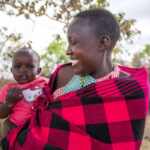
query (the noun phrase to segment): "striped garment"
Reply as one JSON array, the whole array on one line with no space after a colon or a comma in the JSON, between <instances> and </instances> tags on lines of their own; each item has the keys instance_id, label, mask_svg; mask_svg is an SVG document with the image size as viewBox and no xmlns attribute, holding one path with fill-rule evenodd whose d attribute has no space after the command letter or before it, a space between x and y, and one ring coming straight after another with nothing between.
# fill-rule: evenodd
<instances>
[{"instance_id":1,"label":"striped garment","mask_svg":"<svg viewBox=\"0 0 150 150\"><path fill-rule=\"evenodd\" d=\"M40 150L139 150L143 136L146 114L147 114L148 86L147 71L143 68L131 68L120 66L119 68L130 76L109 79L90 84L86 87L75 91L70 92L64 95L59 97L52 102L48 104L46 108L42 107L37 108L30 122L26 122L23 127L13 129L9 134L3 141L3 150L34 150L32 149ZM50 85L52 86L57 76L58 70L52 74Z\"/></svg>"}]
</instances>

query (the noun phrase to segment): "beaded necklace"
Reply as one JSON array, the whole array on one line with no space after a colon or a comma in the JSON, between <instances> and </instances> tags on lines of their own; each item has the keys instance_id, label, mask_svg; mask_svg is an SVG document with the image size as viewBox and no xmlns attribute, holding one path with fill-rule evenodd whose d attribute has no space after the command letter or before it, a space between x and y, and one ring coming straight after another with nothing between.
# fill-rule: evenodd
<instances>
[{"instance_id":1,"label":"beaded necklace","mask_svg":"<svg viewBox=\"0 0 150 150\"><path fill-rule=\"evenodd\" d=\"M119 72L118 68L119 67L115 68L115 70L105 76L98 79L93 78L91 75L80 76L78 75L74 75L72 78L68 83L69 84L65 84L67 85L63 87L56 90L53 94L54 98L55 98L62 95L67 93L73 91L83 88L93 83L96 83L97 81L101 81L112 78L117 78L119 76Z\"/></svg>"},{"instance_id":2,"label":"beaded necklace","mask_svg":"<svg viewBox=\"0 0 150 150\"><path fill-rule=\"evenodd\" d=\"M78 75L74 75L73 77L65 87L63 88L64 92L65 93L75 90L85 87L90 84L93 83L97 82L96 81L92 76L88 75L82 77Z\"/></svg>"}]
</instances>

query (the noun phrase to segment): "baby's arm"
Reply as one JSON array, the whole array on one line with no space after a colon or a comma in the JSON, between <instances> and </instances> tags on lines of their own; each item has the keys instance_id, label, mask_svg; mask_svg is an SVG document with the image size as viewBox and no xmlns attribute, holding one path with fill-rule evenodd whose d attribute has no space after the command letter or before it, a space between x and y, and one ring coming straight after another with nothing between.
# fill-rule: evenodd
<instances>
[{"instance_id":1,"label":"baby's arm","mask_svg":"<svg viewBox=\"0 0 150 150\"><path fill-rule=\"evenodd\" d=\"M3 103L5 104L0 104L0 119L6 118L10 113L11 111L11 109L7 104Z\"/></svg>"},{"instance_id":2,"label":"baby's arm","mask_svg":"<svg viewBox=\"0 0 150 150\"><path fill-rule=\"evenodd\" d=\"M1 136L0 134L1 138L5 138L9 131L17 126L11 122L10 121L8 118L4 120L2 127Z\"/></svg>"},{"instance_id":3,"label":"baby's arm","mask_svg":"<svg viewBox=\"0 0 150 150\"><path fill-rule=\"evenodd\" d=\"M8 91L8 92L5 100L3 104L2 102L0 105L0 118L4 118L8 117L8 116L11 112L12 107L20 100L23 98L22 90L17 88L13 88Z\"/></svg>"}]
</instances>

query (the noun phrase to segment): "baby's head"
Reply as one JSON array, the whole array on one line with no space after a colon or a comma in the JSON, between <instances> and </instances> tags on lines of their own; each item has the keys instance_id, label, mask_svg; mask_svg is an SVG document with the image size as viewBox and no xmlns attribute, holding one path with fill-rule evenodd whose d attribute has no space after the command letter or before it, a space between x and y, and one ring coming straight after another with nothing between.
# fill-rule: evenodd
<instances>
[{"instance_id":1,"label":"baby's head","mask_svg":"<svg viewBox=\"0 0 150 150\"><path fill-rule=\"evenodd\" d=\"M68 39L69 45L67 53L71 57L72 61L72 65L75 73L78 74L93 74L93 76L97 76L101 69L106 68L106 70L108 66L111 62L111 53L113 48L118 40L120 36L120 30L119 25L114 16L108 11L104 9L93 9L91 10L87 10L79 13L75 16L68 29Z\"/></svg>"},{"instance_id":2,"label":"baby's head","mask_svg":"<svg viewBox=\"0 0 150 150\"><path fill-rule=\"evenodd\" d=\"M33 81L36 77L41 71L40 64L40 58L37 52L36 52L30 48L26 47L24 47L20 49L14 54L12 62L12 66L11 71L13 75L15 80L20 84L28 83L29 82Z\"/></svg>"}]
</instances>

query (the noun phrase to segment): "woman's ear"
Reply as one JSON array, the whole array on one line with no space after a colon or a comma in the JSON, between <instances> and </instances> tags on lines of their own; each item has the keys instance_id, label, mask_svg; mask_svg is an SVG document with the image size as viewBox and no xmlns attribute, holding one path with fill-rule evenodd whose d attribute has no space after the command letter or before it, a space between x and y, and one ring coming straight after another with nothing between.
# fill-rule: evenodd
<instances>
[{"instance_id":1,"label":"woman's ear","mask_svg":"<svg viewBox=\"0 0 150 150\"><path fill-rule=\"evenodd\" d=\"M104 36L101 36L99 42L101 49L106 50L107 50L111 49L112 45L112 41L110 37L111 36L106 35L102 35Z\"/></svg>"}]
</instances>

